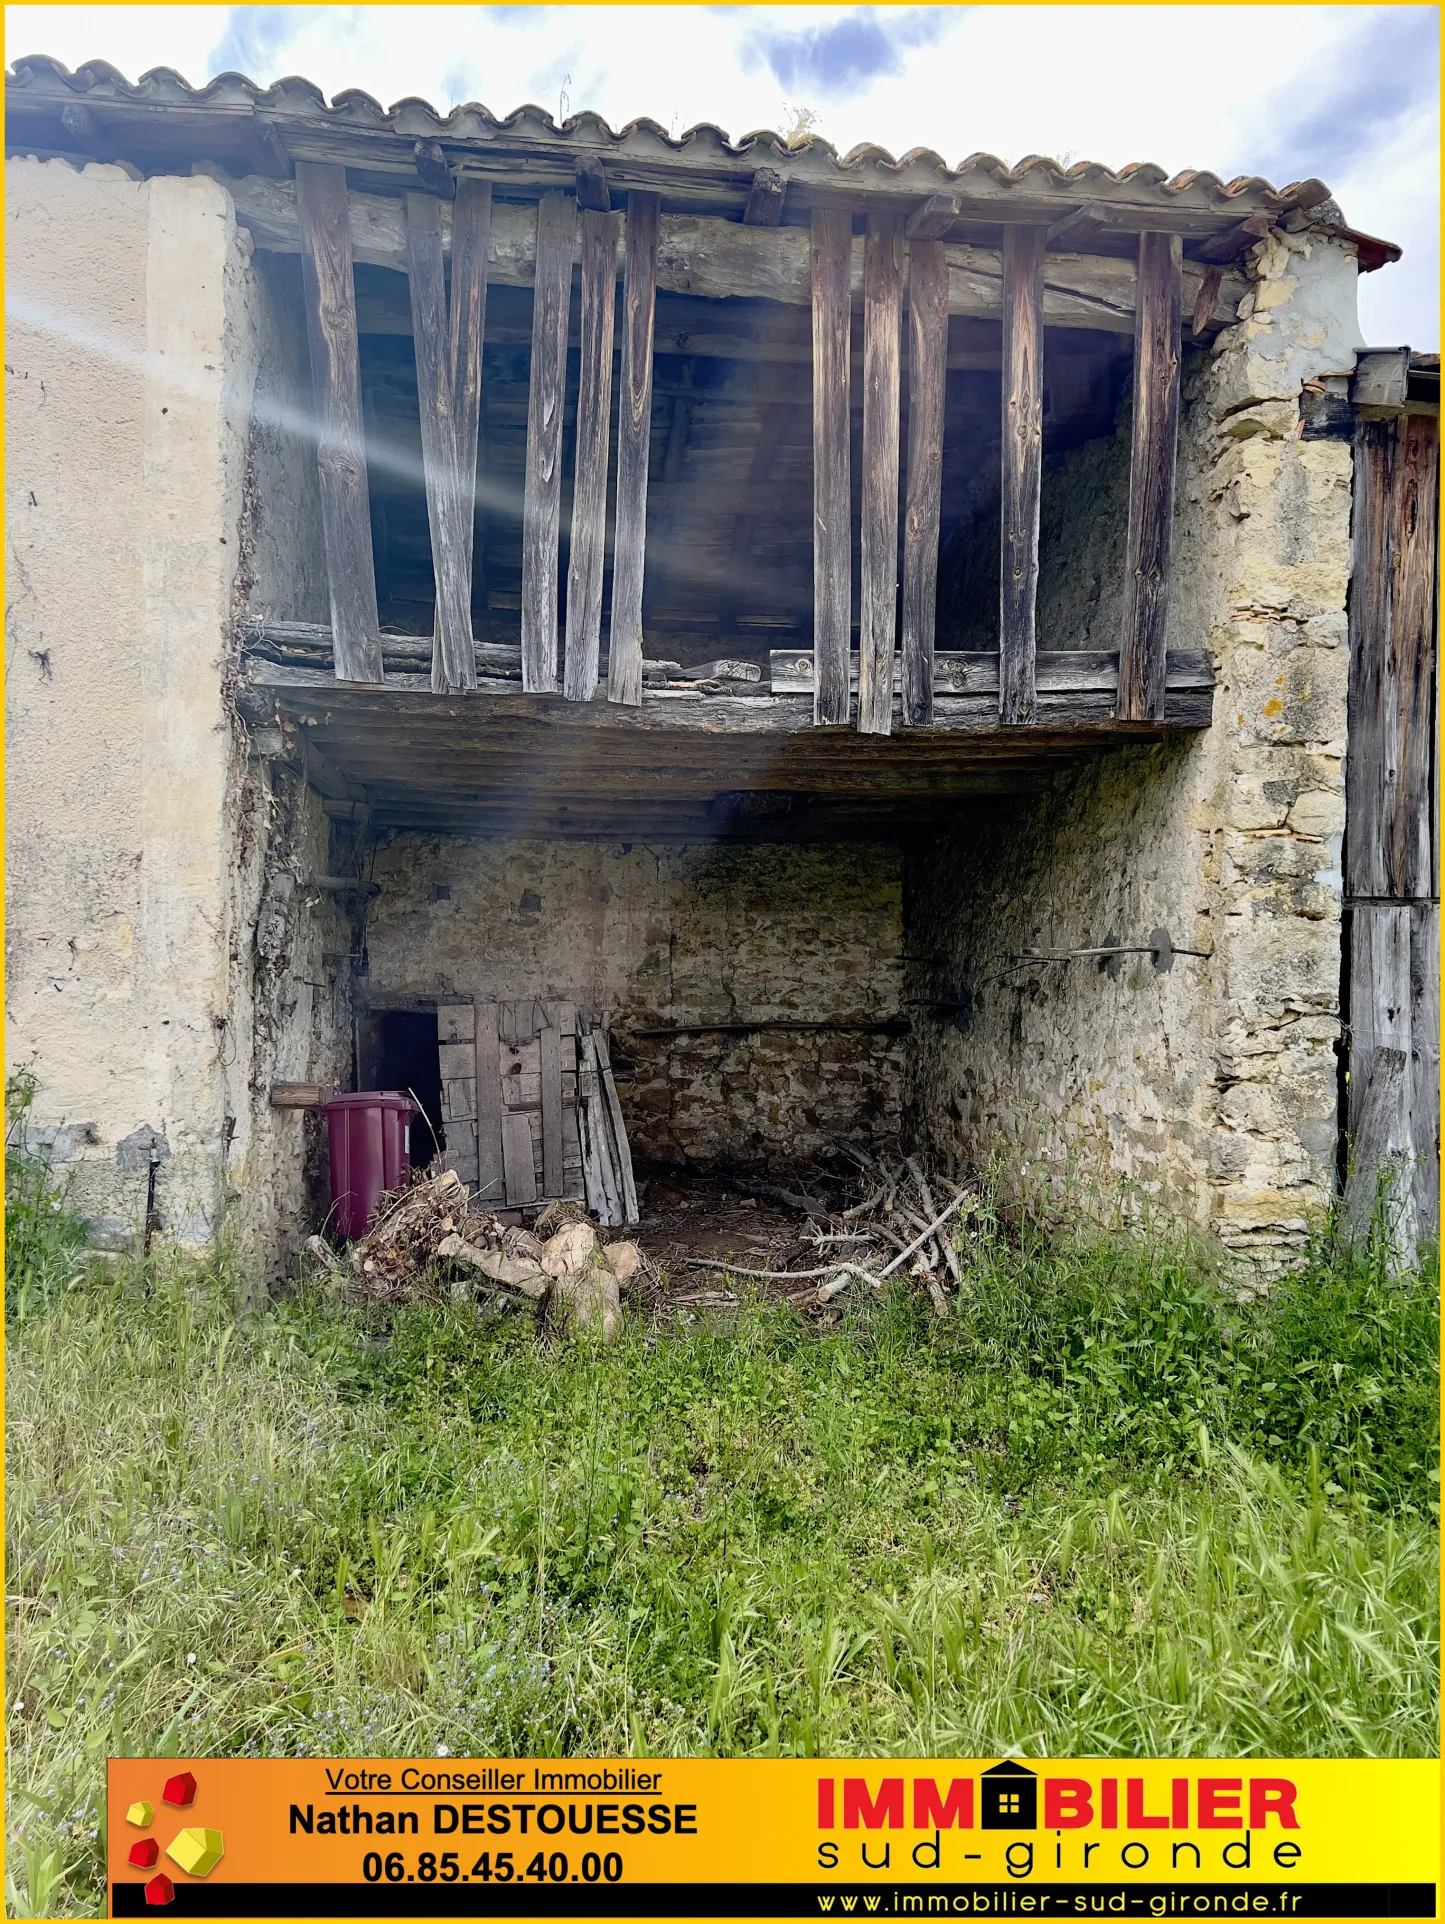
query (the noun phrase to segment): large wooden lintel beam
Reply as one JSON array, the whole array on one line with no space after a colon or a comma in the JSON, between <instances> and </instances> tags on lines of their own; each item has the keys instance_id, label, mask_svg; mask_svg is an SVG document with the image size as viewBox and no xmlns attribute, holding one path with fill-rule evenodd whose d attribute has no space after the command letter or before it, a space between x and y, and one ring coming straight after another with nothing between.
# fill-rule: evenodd
<instances>
[{"instance_id":1,"label":"large wooden lintel beam","mask_svg":"<svg viewBox=\"0 0 1445 1924\"><path fill-rule=\"evenodd\" d=\"M1170 580L1179 405L1181 310L1180 241L1176 235L1144 234L1139 247L1140 304L1136 334L1124 621L1120 647L1119 719L1132 721L1157 720L1165 710L1165 636Z\"/></svg>"},{"instance_id":2,"label":"large wooden lintel beam","mask_svg":"<svg viewBox=\"0 0 1445 1924\"><path fill-rule=\"evenodd\" d=\"M659 217L657 289L712 298L761 296L791 305L808 306L812 293L810 237L807 227L760 227L714 217L668 214ZM1050 327L1099 329L1129 335L1134 332L1137 268L1134 259L1050 251L1044 266L1044 321ZM942 243L949 313L996 320L1002 313L1002 261L999 249ZM295 252L299 246L294 184L250 176L225 182L236 203L237 216L262 248ZM351 246L356 261L401 270L406 266L401 201L354 191L350 196ZM493 284L532 286L535 273L535 212L531 206L498 202L494 209L488 277ZM862 294L864 241L860 235L852 241L848 267L850 293ZM1207 268L1199 261L1185 261L1182 269L1184 298L1194 305ZM1242 274L1226 271L1219 298L1223 309L1243 298L1247 286ZM450 246L451 205L442 203L443 248Z\"/></svg>"},{"instance_id":3,"label":"large wooden lintel beam","mask_svg":"<svg viewBox=\"0 0 1445 1924\"><path fill-rule=\"evenodd\" d=\"M368 483L360 389L358 342L345 170L339 166L301 162L291 200L297 214L316 420L318 470L336 678L379 683L383 678L370 521Z\"/></svg>"}]
</instances>

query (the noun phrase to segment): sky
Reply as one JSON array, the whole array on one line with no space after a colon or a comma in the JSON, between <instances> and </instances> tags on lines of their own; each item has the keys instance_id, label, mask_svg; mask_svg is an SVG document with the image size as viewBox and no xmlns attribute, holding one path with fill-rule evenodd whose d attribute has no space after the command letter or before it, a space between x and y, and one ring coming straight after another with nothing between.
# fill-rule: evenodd
<instances>
[{"instance_id":1,"label":"sky","mask_svg":"<svg viewBox=\"0 0 1445 1924\"><path fill-rule=\"evenodd\" d=\"M46 52L71 67L101 57L132 80L154 65L172 66L195 85L229 68L263 83L302 73L330 96L359 87L387 106L410 94L444 109L474 99L499 114L531 101L558 115L590 108L616 127L646 114L676 132L708 120L735 138L756 129L813 130L843 150L867 140L895 153L930 146L952 164L979 150L1013 163L1030 153L1120 166L1130 161L1262 176L1279 185L1312 176L1325 180L1353 226L1402 244L1404 260L1361 280L1361 325L1370 344L1439 348L1439 8L1407 5L921 6L879 6L28 6L6 8L6 58Z\"/></svg>"}]
</instances>

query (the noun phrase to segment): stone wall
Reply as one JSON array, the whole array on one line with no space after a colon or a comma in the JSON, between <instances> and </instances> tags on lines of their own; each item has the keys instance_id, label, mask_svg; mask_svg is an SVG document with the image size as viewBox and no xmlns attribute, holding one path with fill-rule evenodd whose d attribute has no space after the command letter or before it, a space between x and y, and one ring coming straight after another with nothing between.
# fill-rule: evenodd
<instances>
[{"instance_id":1,"label":"stone wall","mask_svg":"<svg viewBox=\"0 0 1445 1924\"><path fill-rule=\"evenodd\" d=\"M902 858L896 849L867 845L837 847L709 846L497 841L407 834L381 844L372 874L381 888L369 911L367 995L373 1003L440 996L567 998L614 1017L615 1052L636 1060L636 1076L620 1088L634 1150L660 1160L786 1165L822 1151L839 1134L879 1143L898 1129L904 1041L897 1036L807 1031L644 1039L633 1031L672 1023L874 1021L897 1016L901 973Z\"/></svg>"},{"instance_id":2,"label":"stone wall","mask_svg":"<svg viewBox=\"0 0 1445 1924\"><path fill-rule=\"evenodd\" d=\"M228 802L235 749L223 692L244 467L246 393L238 406L230 332L238 242L228 195L210 180L132 179L122 168L17 159L6 164L10 325L7 340L7 936L8 1065L32 1064L40 1086L36 1120L75 1171L78 1201L102 1241L123 1241L140 1228L153 1150L161 1217L184 1242L205 1241L221 1220L227 1106L229 897L233 847Z\"/></svg>"},{"instance_id":3,"label":"stone wall","mask_svg":"<svg viewBox=\"0 0 1445 1924\"><path fill-rule=\"evenodd\" d=\"M299 898L272 956L276 890L327 867L327 822L310 791L279 792L248 750L230 701L239 615L251 586L270 583L304 615L314 499L314 462L299 459L291 404L303 367L282 292L262 282L225 188L208 178L135 178L123 167L7 161L7 1067L32 1067L38 1084L33 1130L51 1149L98 1244L128 1246L142 1234L152 1160L161 1234L191 1246L211 1242L228 1221L272 1251L291 1205L289 1122L266 1108L270 1070L345 1074L346 1007L303 1008L323 948L348 949L349 936L326 933L335 906Z\"/></svg>"},{"instance_id":4,"label":"stone wall","mask_svg":"<svg viewBox=\"0 0 1445 1924\"><path fill-rule=\"evenodd\" d=\"M971 1009L921 1029L910 1106L923 1132L979 1161L999 1153L1013 1177L1072 1187L1077 1207L1124 1201L1211 1226L1228 1246L1272 1260L1303 1238L1309 1213L1327 1202L1333 1181L1340 998L1340 894L1351 463L1348 442L1300 438L1299 393L1304 380L1348 374L1360 339L1353 320L1354 260L1348 248L1305 233L1270 238L1255 249L1241 320L1186 363L1169 645L1209 649L1218 675L1213 728L1184 744L1135 750L1058 779L1042 797L985 806L910 865L910 952L923 958L917 992L971 1001ZM1039 622L1050 647L1110 647L1117 632L1127 480L1127 420L1114 441L1070 453L1049 476L1045 508L1076 536L1047 543ZM1091 959L1020 965L1021 952L1146 943L1157 926L1201 958L1179 956L1167 974L1135 955L1111 975Z\"/></svg>"}]
</instances>

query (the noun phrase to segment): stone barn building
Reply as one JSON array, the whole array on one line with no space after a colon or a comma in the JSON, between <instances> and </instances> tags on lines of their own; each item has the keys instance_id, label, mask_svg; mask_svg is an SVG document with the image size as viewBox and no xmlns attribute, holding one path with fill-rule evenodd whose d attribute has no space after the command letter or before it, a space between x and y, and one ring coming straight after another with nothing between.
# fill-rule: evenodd
<instances>
[{"instance_id":1,"label":"stone barn building","mask_svg":"<svg viewBox=\"0 0 1445 1924\"><path fill-rule=\"evenodd\" d=\"M206 85L21 59L8 79L7 1060L38 1078L30 1126L68 1172L98 1245L235 1236L269 1266L284 1263L325 1211L308 1103L321 1091L413 1086L471 1179L500 1167L490 1102L469 1063L496 1012L603 1012L633 1150L666 1164L785 1169L842 1141L911 1143L1050 1188L1067 1205L1173 1216L1270 1265L1299 1244L1357 1162L1387 1161L1406 1238L1436 1234L1438 1104L1435 754L1438 359L1361 339L1355 287L1399 250L1352 229L1324 185L933 155L634 124L399 103L226 75Z\"/></svg>"}]
</instances>

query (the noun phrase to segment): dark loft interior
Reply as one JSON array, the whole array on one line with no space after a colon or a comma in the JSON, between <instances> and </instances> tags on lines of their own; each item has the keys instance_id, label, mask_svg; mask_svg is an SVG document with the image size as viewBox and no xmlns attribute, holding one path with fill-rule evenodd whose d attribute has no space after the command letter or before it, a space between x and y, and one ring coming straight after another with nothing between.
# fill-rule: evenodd
<instances>
[{"instance_id":1,"label":"dark loft interior","mask_svg":"<svg viewBox=\"0 0 1445 1924\"><path fill-rule=\"evenodd\" d=\"M660 291L657 297L649 475L645 620L649 652L687 663L726 655L766 665L769 648L812 645L812 323L808 309L761 299L699 299ZM432 633L434 590L407 278L385 268L359 264L356 275L361 375L380 621L383 628L425 636ZM954 317L949 322L937 647L997 649L1002 329L998 322ZM477 638L515 642L521 596L521 533L532 323L532 291L501 285L488 288L479 445L472 607ZM1044 516L1047 524L1050 456L1113 431L1116 411L1131 379L1132 342L1119 333L1063 328L1046 330L1044 372ZM563 623L578 381L579 294L574 286L563 450L561 594ZM863 315L853 318L853 619L857 620ZM604 634L611 583L610 531L604 594ZM296 261L276 262L299 280Z\"/></svg>"}]
</instances>

